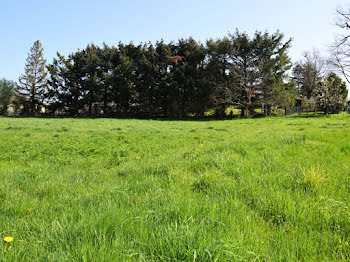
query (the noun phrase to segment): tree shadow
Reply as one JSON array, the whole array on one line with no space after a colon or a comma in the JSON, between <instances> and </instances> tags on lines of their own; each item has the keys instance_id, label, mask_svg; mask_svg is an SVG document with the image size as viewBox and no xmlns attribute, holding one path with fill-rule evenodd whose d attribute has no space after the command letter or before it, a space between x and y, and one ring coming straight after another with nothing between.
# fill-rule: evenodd
<instances>
[{"instance_id":1,"label":"tree shadow","mask_svg":"<svg viewBox=\"0 0 350 262\"><path fill-rule=\"evenodd\" d=\"M142 120L165 121L192 121L207 122L229 120L257 119L270 118L283 118L294 119L317 118L327 118L331 116L331 114L325 115L322 113L315 113L313 112L308 114L306 113L296 114L284 116L284 115L269 116L265 116L261 114L257 114L251 117L247 118L236 115L231 116L229 115L224 117L206 116L192 116L179 118L161 117L160 116L154 117L149 117L127 116L69 116L47 115L36 115L38 116L21 115L5 116L7 115L0 116L3 118L26 119L106 119L135 120Z\"/></svg>"},{"instance_id":2,"label":"tree shadow","mask_svg":"<svg viewBox=\"0 0 350 262\"><path fill-rule=\"evenodd\" d=\"M325 118L330 117L330 115L326 115L323 113L308 113L310 114L304 113L300 113L302 114L296 114L285 116L288 118L302 119L307 118Z\"/></svg>"}]
</instances>

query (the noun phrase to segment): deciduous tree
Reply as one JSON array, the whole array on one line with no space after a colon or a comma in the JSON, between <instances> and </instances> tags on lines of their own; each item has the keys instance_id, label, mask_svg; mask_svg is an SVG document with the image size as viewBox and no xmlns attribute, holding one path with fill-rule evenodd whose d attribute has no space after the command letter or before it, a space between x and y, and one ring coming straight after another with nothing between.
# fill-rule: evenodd
<instances>
[{"instance_id":1,"label":"deciduous tree","mask_svg":"<svg viewBox=\"0 0 350 262\"><path fill-rule=\"evenodd\" d=\"M339 77L334 73L330 73L325 79L325 80L319 83L314 93L319 106L321 107L325 115L329 113L338 113L343 110L346 104L348 92L346 88L346 83L342 81L340 77Z\"/></svg>"},{"instance_id":2,"label":"deciduous tree","mask_svg":"<svg viewBox=\"0 0 350 262\"><path fill-rule=\"evenodd\" d=\"M15 102L14 100L16 95L17 85L14 81L12 81L4 79L0 79L0 114L2 115L6 115L8 110L8 108L11 102Z\"/></svg>"}]
</instances>

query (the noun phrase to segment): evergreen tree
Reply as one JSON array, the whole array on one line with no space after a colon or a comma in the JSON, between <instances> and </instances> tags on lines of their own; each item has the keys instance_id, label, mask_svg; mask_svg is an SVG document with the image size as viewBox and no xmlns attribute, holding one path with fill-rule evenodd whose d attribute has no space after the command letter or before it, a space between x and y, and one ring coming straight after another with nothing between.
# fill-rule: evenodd
<instances>
[{"instance_id":1,"label":"evergreen tree","mask_svg":"<svg viewBox=\"0 0 350 262\"><path fill-rule=\"evenodd\" d=\"M40 108L43 104L47 90L47 78L46 61L43 57L43 49L41 44L38 39L31 48L27 58L25 68L25 72L19 79L19 83L20 83L18 91L20 95L25 101L29 103L29 113L32 115L39 113Z\"/></svg>"},{"instance_id":2,"label":"evergreen tree","mask_svg":"<svg viewBox=\"0 0 350 262\"><path fill-rule=\"evenodd\" d=\"M84 98L84 94L79 79L81 76L79 69L81 64L78 59L77 55L71 55L66 58L58 52L57 54L58 58L54 59L52 64L49 65L48 68L50 75L48 83L49 83L49 89L48 93L49 101L49 108L51 113L55 113L66 114L72 116L74 116L80 113L84 105L81 98Z\"/></svg>"},{"instance_id":3,"label":"evergreen tree","mask_svg":"<svg viewBox=\"0 0 350 262\"><path fill-rule=\"evenodd\" d=\"M173 63L174 75L173 73L174 81L177 83L178 93L177 99L179 99L177 112L179 117L191 115L203 116L208 104L209 98L211 91L210 85L206 76L206 61L205 61L207 53L206 48L201 44L197 42L192 38L187 39L180 39L176 45L175 48L177 56L174 57L181 60Z\"/></svg>"},{"instance_id":4,"label":"evergreen tree","mask_svg":"<svg viewBox=\"0 0 350 262\"><path fill-rule=\"evenodd\" d=\"M132 102L136 95L134 85L135 76L134 63L132 63L136 60L131 57L137 48L133 44L125 45L119 42L118 48L114 54L113 59L113 67L111 73L112 96L112 100L115 105L115 114L118 115L125 116L129 115L129 112L131 109Z\"/></svg>"},{"instance_id":5,"label":"evergreen tree","mask_svg":"<svg viewBox=\"0 0 350 262\"><path fill-rule=\"evenodd\" d=\"M172 85L172 76L170 72L170 68L171 64L170 58L173 54L172 53L172 43L166 45L163 40L156 42L155 48L156 52L155 65L156 66L155 73L155 92L157 93L156 98L159 101L155 103L157 105L155 109L158 115L170 117L172 116L172 105L174 96L172 90L173 92Z\"/></svg>"},{"instance_id":6,"label":"evergreen tree","mask_svg":"<svg viewBox=\"0 0 350 262\"><path fill-rule=\"evenodd\" d=\"M232 51L232 44L230 40L226 36L225 38L216 40L211 39L207 41L207 58L208 62L206 68L206 72L207 78L212 88L212 91L210 95L211 99L209 105L211 104L216 107L216 115L220 117L226 116L225 115L226 106L231 105L235 105L236 95L236 91L234 85L235 80L228 67L229 67L230 55Z\"/></svg>"},{"instance_id":7,"label":"evergreen tree","mask_svg":"<svg viewBox=\"0 0 350 262\"><path fill-rule=\"evenodd\" d=\"M238 106L242 109L242 116L249 117L250 113L254 107L264 104L276 104L279 102L274 99L274 95L279 89L284 92L286 79L286 73L290 66L290 60L287 54L290 44L290 40L283 42L283 35L278 32L274 34L256 32L253 38L249 37L246 33L241 33L238 31L228 37L214 44L213 41L209 42L209 55L215 59L208 63L210 67L214 69L214 79L219 79L219 84L215 86L214 99L223 106L230 104ZM220 110L222 115L225 108L221 106ZM213 52L213 48L218 50ZM213 63L218 65L213 67Z\"/></svg>"}]
</instances>

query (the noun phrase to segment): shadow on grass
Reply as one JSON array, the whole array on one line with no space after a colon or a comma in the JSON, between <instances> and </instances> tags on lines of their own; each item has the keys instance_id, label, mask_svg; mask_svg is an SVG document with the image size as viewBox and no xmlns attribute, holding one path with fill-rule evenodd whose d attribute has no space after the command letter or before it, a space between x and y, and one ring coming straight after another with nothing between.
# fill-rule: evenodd
<instances>
[{"instance_id":1,"label":"shadow on grass","mask_svg":"<svg viewBox=\"0 0 350 262\"><path fill-rule=\"evenodd\" d=\"M303 118L325 118L330 117L330 113L329 115L325 115L324 113L302 113L300 114L296 114L285 116L288 118L294 118L298 119Z\"/></svg>"},{"instance_id":2,"label":"shadow on grass","mask_svg":"<svg viewBox=\"0 0 350 262\"><path fill-rule=\"evenodd\" d=\"M226 120L251 119L274 118L290 118L294 119L313 118L327 118L331 116L331 114L327 115L317 112L318 113L311 112L313 113L305 113L289 115L285 116L286 115L279 115L265 116L260 114L247 118L238 116L240 115L227 116L223 117L207 116L203 116L199 117L197 116L177 118L162 117L156 116L158 117L151 117L129 116L62 116L48 115L28 116L24 115L14 116L0 116L6 118L31 119L92 119L121 119L125 120L129 119L142 120L170 121L219 121Z\"/></svg>"},{"instance_id":3,"label":"shadow on grass","mask_svg":"<svg viewBox=\"0 0 350 262\"><path fill-rule=\"evenodd\" d=\"M177 118L163 117L159 116L153 117L131 116L60 116L48 115L28 116L24 115L14 116L7 116L3 115L5 116L0 116L0 117L4 118L25 119L113 119L128 120L132 119L139 120L145 120L168 121L217 121L226 120L243 119L247 119L245 118L241 118L238 116L215 117L213 116L192 117L188 116L188 117ZM253 117L256 118L260 118L258 117Z\"/></svg>"}]
</instances>

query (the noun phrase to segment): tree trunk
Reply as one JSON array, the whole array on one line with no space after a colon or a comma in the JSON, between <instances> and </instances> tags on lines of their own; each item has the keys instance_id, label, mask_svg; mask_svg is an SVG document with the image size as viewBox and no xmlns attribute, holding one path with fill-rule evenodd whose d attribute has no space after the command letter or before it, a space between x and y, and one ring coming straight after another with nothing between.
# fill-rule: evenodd
<instances>
[{"instance_id":1,"label":"tree trunk","mask_svg":"<svg viewBox=\"0 0 350 262\"><path fill-rule=\"evenodd\" d=\"M248 91L248 106L247 104L245 109L246 113L246 118L249 118L249 111L252 104L252 96L253 92L250 88Z\"/></svg>"},{"instance_id":2,"label":"tree trunk","mask_svg":"<svg viewBox=\"0 0 350 262\"><path fill-rule=\"evenodd\" d=\"M34 116L35 114L35 103L34 99L32 99L31 104L31 115Z\"/></svg>"},{"instance_id":3,"label":"tree trunk","mask_svg":"<svg viewBox=\"0 0 350 262\"><path fill-rule=\"evenodd\" d=\"M249 118L249 105L245 106L245 117L248 118Z\"/></svg>"},{"instance_id":4,"label":"tree trunk","mask_svg":"<svg viewBox=\"0 0 350 262\"><path fill-rule=\"evenodd\" d=\"M271 118L272 114L272 106L271 105L267 105L267 113Z\"/></svg>"},{"instance_id":5,"label":"tree trunk","mask_svg":"<svg viewBox=\"0 0 350 262\"><path fill-rule=\"evenodd\" d=\"M215 113L217 117L222 118L226 115L225 111L226 107L225 104L220 104L218 108L217 108Z\"/></svg>"}]
</instances>

